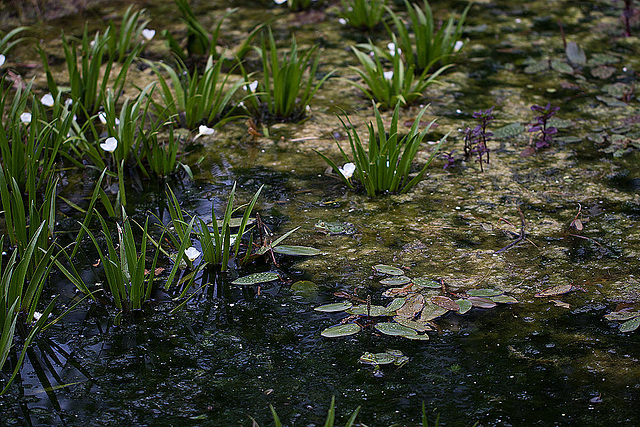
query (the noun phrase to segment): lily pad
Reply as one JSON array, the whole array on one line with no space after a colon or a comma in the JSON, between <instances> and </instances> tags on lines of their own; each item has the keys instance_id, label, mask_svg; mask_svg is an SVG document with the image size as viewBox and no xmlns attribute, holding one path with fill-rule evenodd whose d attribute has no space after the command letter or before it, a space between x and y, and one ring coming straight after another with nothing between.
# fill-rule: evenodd
<instances>
[{"instance_id":1,"label":"lily pad","mask_svg":"<svg viewBox=\"0 0 640 427\"><path fill-rule=\"evenodd\" d=\"M602 79L607 79L609 78L615 73L616 69L615 67L607 66L602 65L604 66L600 66L593 68L592 68L590 72L592 76Z\"/></svg>"},{"instance_id":2,"label":"lily pad","mask_svg":"<svg viewBox=\"0 0 640 427\"><path fill-rule=\"evenodd\" d=\"M549 69L549 63L547 60L543 60L531 64L527 66L523 69L526 74L534 74L545 71Z\"/></svg>"},{"instance_id":3,"label":"lily pad","mask_svg":"<svg viewBox=\"0 0 640 427\"><path fill-rule=\"evenodd\" d=\"M425 300L423 295L419 294L413 294L406 298L403 306L395 312L397 315L406 318L411 319L421 312L425 304Z\"/></svg>"},{"instance_id":4,"label":"lily pad","mask_svg":"<svg viewBox=\"0 0 640 427\"><path fill-rule=\"evenodd\" d=\"M458 304L459 308L458 312L460 313L458 314L464 314L468 312L473 306L471 302L465 299L458 299L454 301Z\"/></svg>"},{"instance_id":5,"label":"lily pad","mask_svg":"<svg viewBox=\"0 0 640 427\"><path fill-rule=\"evenodd\" d=\"M511 296L507 295L498 295L500 296L495 296L488 298L491 300L496 303L507 304L513 304L518 303L518 300Z\"/></svg>"},{"instance_id":6,"label":"lily pad","mask_svg":"<svg viewBox=\"0 0 640 427\"><path fill-rule=\"evenodd\" d=\"M486 309L494 308L497 304L493 301L491 299L479 297L469 297L468 300L471 304L475 307Z\"/></svg>"},{"instance_id":7,"label":"lily pad","mask_svg":"<svg viewBox=\"0 0 640 427\"><path fill-rule=\"evenodd\" d=\"M240 227L243 218L241 217L234 217L236 218L231 218L229 222L229 227L232 228ZM246 225L248 226L249 225L253 224L256 220L255 218L248 218ZM217 224L220 228L223 224L223 220L219 219L221 220L217 220Z\"/></svg>"},{"instance_id":8,"label":"lily pad","mask_svg":"<svg viewBox=\"0 0 640 427\"><path fill-rule=\"evenodd\" d=\"M640 325L640 317L636 317L621 324L619 328L620 332L630 332L636 330Z\"/></svg>"},{"instance_id":9,"label":"lily pad","mask_svg":"<svg viewBox=\"0 0 640 427\"><path fill-rule=\"evenodd\" d=\"M277 253L286 255L305 256L314 256L323 253L319 250L311 247L302 246L286 245L280 245L273 248L273 251Z\"/></svg>"},{"instance_id":10,"label":"lily pad","mask_svg":"<svg viewBox=\"0 0 640 427\"><path fill-rule=\"evenodd\" d=\"M406 276L402 275L404 276L394 276L386 278L380 281L381 284L386 285L403 285L407 284L411 282L411 279Z\"/></svg>"},{"instance_id":11,"label":"lily pad","mask_svg":"<svg viewBox=\"0 0 640 427\"><path fill-rule=\"evenodd\" d=\"M494 138L501 138L514 137L522 134L525 130L525 126L520 123L513 123L508 125L504 126L493 131L494 133Z\"/></svg>"},{"instance_id":12,"label":"lily pad","mask_svg":"<svg viewBox=\"0 0 640 427\"><path fill-rule=\"evenodd\" d=\"M503 292L499 290L493 289L471 289L466 292L468 296L482 297L486 298L501 295L503 294Z\"/></svg>"},{"instance_id":13,"label":"lily pad","mask_svg":"<svg viewBox=\"0 0 640 427\"><path fill-rule=\"evenodd\" d=\"M382 323L375 324L375 329L384 334L392 336L406 336L417 335L417 332L413 329L407 327L394 322L386 322Z\"/></svg>"},{"instance_id":14,"label":"lily pad","mask_svg":"<svg viewBox=\"0 0 640 427\"><path fill-rule=\"evenodd\" d=\"M433 289L437 289L441 288L441 284L437 282L430 278L424 277L420 277L422 278L416 278L412 279L412 282L416 285L422 287Z\"/></svg>"},{"instance_id":15,"label":"lily pad","mask_svg":"<svg viewBox=\"0 0 640 427\"><path fill-rule=\"evenodd\" d=\"M342 301L344 302L341 302L329 304L324 305L314 308L315 311L326 312L336 312L345 311L351 308L353 305L352 303L347 301Z\"/></svg>"},{"instance_id":16,"label":"lily pad","mask_svg":"<svg viewBox=\"0 0 640 427\"><path fill-rule=\"evenodd\" d=\"M379 264L372 267L377 272L381 274L385 274L395 276L399 276L404 275L404 271L402 269L395 267L387 265L381 264Z\"/></svg>"},{"instance_id":17,"label":"lily pad","mask_svg":"<svg viewBox=\"0 0 640 427\"><path fill-rule=\"evenodd\" d=\"M408 339L415 340L420 340L427 341L430 339L428 335L426 334L418 334L414 335L404 335L403 337Z\"/></svg>"},{"instance_id":18,"label":"lily pad","mask_svg":"<svg viewBox=\"0 0 640 427\"><path fill-rule=\"evenodd\" d=\"M241 277L231 282L232 284L241 285L254 285L262 283L270 282L271 281L278 280L279 278L278 274L270 272L265 272L261 273L257 273L251 274L247 276Z\"/></svg>"},{"instance_id":19,"label":"lily pad","mask_svg":"<svg viewBox=\"0 0 640 427\"><path fill-rule=\"evenodd\" d=\"M357 333L361 330L360 326L354 323L343 324L337 325L324 329L321 333L322 336L330 338L347 336L352 335Z\"/></svg>"},{"instance_id":20,"label":"lily pad","mask_svg":"<svg viewBox=\"0 0 640 427\"><path fill-rule=\"evenodd\" d=\"M372 305L369 307L369 311L368 315L373 317L384 316L389 316L389 312L386 307L381 306L377 305ZM366 303L361 305L355 306L347 310L347 313L357 315L367 315L367 307Z\"/></svg>"}]
</instances>

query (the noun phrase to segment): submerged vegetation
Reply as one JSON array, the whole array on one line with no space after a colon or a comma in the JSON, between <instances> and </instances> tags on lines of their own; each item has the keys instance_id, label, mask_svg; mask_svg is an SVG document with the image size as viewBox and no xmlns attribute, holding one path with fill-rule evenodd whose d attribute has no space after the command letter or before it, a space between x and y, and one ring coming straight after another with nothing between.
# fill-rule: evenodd
<instances>
[{"instance_id":1,"label":"submerged vegetation","mask_svg":"<svg viewBox=\"0 0 640 427\"><path fill-rule=\"evenodd\" d=\"M279 0L258 9L201 9L195 1L166 1L170 18L132 5L102 21L67 27L41 43L39 28L16 25L0 34L0 329L0 385L3 407L28 408L27 400L44 392L60 424L77 408L57 401L56 392L98 395L114 403L107 387L130 387L132 406L154 402L170 424L199 419L216 424L266 423L246 415L270 407L273 424L282 426L277 410L296 423L374 422L415 425L445 410L452 423L538 423L536 393L523 384L559 377L572 382L571 371L614 380L581 391L571 402L602 404L601 393L620 393L607 385L634 377L640 314L636 269L639 250L638 152L640 133L632 2L617 4L580 5L552 13L535 2L504 12L505 5L424 3L344 0L339 5L318 1ZM590 406L584 422L611 421L622 405L606 402L601 411ZM168 410L166 388L189 393L188 409ZM576 340L582 344L574 363L560 354ZM620 22L598 21L597 32L585 27L602 13ZM527 396L533 408L518 416L519 396ZM158 414L132 417L133 423L153 424ZM354 411L338 414L332 394ZM443 341L433 357L426 341ZM445 171L431 164L444 155ZM306 377L317 378L319 383L307 389ZM108 410L98 423L114 421ZM481 388L497 385L494 397Z\"/></svg>"}]
</instances>

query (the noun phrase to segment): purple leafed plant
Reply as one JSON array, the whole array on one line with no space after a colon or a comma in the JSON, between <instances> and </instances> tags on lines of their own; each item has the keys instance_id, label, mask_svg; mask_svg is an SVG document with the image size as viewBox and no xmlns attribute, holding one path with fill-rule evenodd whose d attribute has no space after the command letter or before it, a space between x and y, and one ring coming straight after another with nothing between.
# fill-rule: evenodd
<instances>
[{"instance_id":1,"label":"purple leafed plant","mask_svg":"<svg viewBox=\"0 0 640 427\"><path fill-rule=\"evenodd\" d=\"M482 173L483 171L483 162L489 164L489 149L487 143L493 135L493 133L488 131L487 127L494 118L492 114L494 107L493 105L492 107L486 110L480 110L473 113L473 117L480 120L480 123L473 129L469 128L465 131L464 148L465 159L468 159L472 156L477 156L477 162L479 162ZM486 154L486 160L484 157Z\"/></svg>"},{"instance_id":2,"label":"purple leafed plant","mask_svg":"<svg viewBox=\"0 0 640 427\"><path fill-rule=\"evenodd\" d=\"M445 162L443 169L446 169L445 170L449 168L455 167L455 159L454 154L456 150L452 150L451 152L445 152L442 158Z\"/></svg>"},{"instance_id":3,"label":"purple leafed plant","mask_svg":"<svg viewBox=\"0 0 640 427\"><path fill-rule=\"evenodd\" d=\"M528 132L538 132L537 138L532 140L532 145L529 147L530 155L535 151L548 147L551 143L553 139L552 135L557 134L557 128L547 124L549 120L561 107L553 107L549 102L546 106L534 105L531 107L532 111L540 113L540 115L535 118L535 123L528 130Z\"/></svg>"}]
</instances>

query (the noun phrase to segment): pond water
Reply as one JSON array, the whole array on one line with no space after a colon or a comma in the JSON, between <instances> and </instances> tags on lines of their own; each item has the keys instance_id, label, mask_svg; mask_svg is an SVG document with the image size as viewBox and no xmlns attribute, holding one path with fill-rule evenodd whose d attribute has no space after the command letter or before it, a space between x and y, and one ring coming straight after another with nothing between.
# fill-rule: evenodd
<instances>
[{"instance_id":1,"label":"pond water","mask_svg":"<svg viewBox=\"0 0 640 427\"><path fill-rule=\"evenodd\" d=\"M439 416L441 425L640 425L640 340L637 332L623 333L604 315L640 303L640 167L640 105L633 93L637 78L640 27L623 38L622 2L522 1L476 1L467 18L466 44L455 66L425 93L428 120L437 119L430 141L452 132L442 150L463 153L462 129L477 124L471 113L495 105L491 159L481 174L479 164L458 159L455 167L443 170L444 160L434 161L425 179L407 194L370 198L330 176L315 149L338 161L340 157L332 135L344 132L336 115L342 108L360 130L372 117L371 103L344 79L355 78L356 59L348 48L367 39L386 44L384 31L368 34L339 25L336 3L312 12L290 12L287 8L253 2L191 2L203 24L215 22L228 6L240 8L223 24L222 43L235 47L256 24L272 17L275 36L286 46L293 31L301 45L321 44L321 73L337 70L312 100L312 116L303 123L272 123L268 137L251 138L243 122L229 123L213 136L201 138L185 161L193 166L194 178L171 181L185 210L207 217L213 200L219 217L233 182L237 182L240 201L247 201L264 184L257 210L276 236L301 226L285 243L312 246L324 253L315 257L277 257L278 266L265 261L226 273L205 273L196 282L196 295L179 311L172 313L175 295L158 293L145 311L114 326L114 311L101 303L84 303L36 341L12 390L0 399L0 418L2 425L251 425L250 415L261 425L271 425L270 403L286 426L323 425L331 397L335 395L339 425L360 405L358 422L371 426L412 426L420 424L423 402L431 423ZM352 337L324 338L319 333L348 316L344 312L322 313L313 308L342 300L334 294L342 291L383 306L391 302L372 267L378 263L401 267L409 277L431 277L454 293L476 288L500 289L519 302L439 317L428 342L383 335L370 326ZM122 14L129 2L104 2L81 13L47 21L33 28L52 57L61 57L59 33L80 35L86 21L91 30ZM532 122L531 104L560 106L553 145L531 156L520 156L529 143L529 132L510 138L496 131L510 124ZM164 183L143 182L144 191L131 187L134 203L126 209L141 219L148 211L164 216ZM171 1L135 3L148 9L149 28L185 35ZM46 94L46 82L31 45L17 49L17 67ZM364 352L381 352L398 349L410 358L404 366L384 365L378 371L358 361ZM229 284L236 277L263 271L277 272L283 280L260 288ZM88 191L85 181L97 176L70 174L60 194L82 198ZM568 64L562 37L585 50L587 64L549 67L553 60ZM322 234L315 229L318 221L352 223L354 234ZM143 55L158 60L170 54L159 37L150 42ZM68 305L76 288L60 278L49 294L60 294ZM465 2L433 1L432 6L439 15L464 9ZM141 87L154 77L140 66L130 72L131 84ZM557 285L573 285L571 293L536 298L536 293ZM292 283L305 280L317 285L308 292L292 291ZM415 120L419 106L402 109L401 122ZM431 153L427 143L416 159L420 165ZM523 229L525 238L503 252L495 253L511 244ZM71 228L77 218L60 216L61 223ZM580 211L581 230L570 226Z\"/></svg>"}]
</instances>

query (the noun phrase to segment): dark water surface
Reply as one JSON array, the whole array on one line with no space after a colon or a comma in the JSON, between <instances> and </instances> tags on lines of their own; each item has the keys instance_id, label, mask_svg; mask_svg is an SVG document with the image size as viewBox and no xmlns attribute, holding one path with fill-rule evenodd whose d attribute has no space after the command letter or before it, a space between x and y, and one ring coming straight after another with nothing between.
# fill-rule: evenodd
<instances>
[{"instance_id":1,"label":"dark water surface","mask_svg":"<svg viewBox=\"0 0 640 427\"><path fill-rule=\"evenodd\" d=\"M354 123L363 130L371 104L342 79L331 79L318 93L310 120L302 124L275 124L270 137L251 141L242 124L231 124L195 150L189 159L205 158L195 169L196 180L173 183L186 211L207 216L213 200L219 216L233 182L238 182L240 200L247 201L262 184L266 184L257 209L277 236L297 226L302 227L286 243L314 246L326 254L308 259L278 259L279 267L262 263L229 273L200 277L196 287L209 282L182 310L170 315L176 293L155 295L156 302L118 326L113 325L113 312L100 303L82 305L38 340L10 393L0 399L0 425L175 425L250 426L252 416L263 426L272 424L268 404L273 404L285 426L323 425L331 396L335 396L341 426L356 407L361 406L358 421L369 426L414 426L420 423L422 402L432 423L439 413L441 425L640 425L640 341L638 331L624 334L603 317L621 303L636 304L640 301L639 159L638 150L640 106L633 95L621 106L607 105L609 85L620 84L632 90L637 80L639 38L622 36L621 5L604 0L588 2L556 1L478 1L470 11L461 61L424 97L439 125L429 140L454 131L445 149L462 151L462 136L456 130L475 125L470 113L496 105L496 128L534 118L529 106L550 102L561 107L558 117L565 121L552 148L529 158L519 156L530 135L493 140L491 162L484 173L471 161L444 172L436 161L428 178L408 194L370 199L350 190L323 173L326 166L313 149L340 159L331 135L342 130L334 115L340 107L354 114ZM424 342L381 335L370 328L348 338L326 339L319 332L346 317L344 313L323 314L312 308L338 300L333 292L343 291L372 297L374 305L389 303L370 267L379 263L403 266L411 277L428 276L446 281L449 291L485 287L503 289L520 302L487 310L476 308L464 316L450 313L436 321L440 330ZM340 77L355 77L348 66L357 64L348 47L367 38L338 24L336 4L322 12L293 14L284 8L252 2L192 2L202 22L214 22L226 7L241 7L223 27L224 41L233 47L262 18L279 17L273 27L281 38L293 30L301 43L318 42L323 48L321 72L337 69ZM571 74L551 70L527 73L526 66L545 59L566 61L559 22L567 40L578 42L589 58L605 53L616 55L615 74L604 80L592 76L595 65L576 66ZM114 2L38 27L53 56L59 55L59 32L80 34L85 20L98 29L103 16L116 17L130 3ZM381 352L390 348L400 350L411 359L404 367L384 366L381 377L357 361L364 352ZM133 2L148 9L152 28L184 33L170 2ZM163 214L163 183L143 183L149 191L136 193L136 215ZM277 271L284 280L260 289L230 285L234 278L258 271ZM549 286L573 283L583 289L556 298L571 305L568 309L533 295ZM358 230L355 235L323 235L313 230L317 220L352 222ZM509 244L520 229L519 207L526 220L527 240L500 255L493 252ZM297 280L311 280L320 288L314 293L299 296L289 286ZM155 60L169 55L158 38L144 52ZM432 2L435 11L462 10L465 2ZM54 289L68 302L73 296L73 286L60 280ZM581 205L585 230L566 230ZM70 178L64 192L82 194L80 178ZM150 77L133 69L132 78L141 88ZM24 48L21 61L37 62L37 57ZM414 120L416 107L403 111L403 120ZM385 41L381 30L370 36L376 41Z\"/></svg>"}]
</instances>

